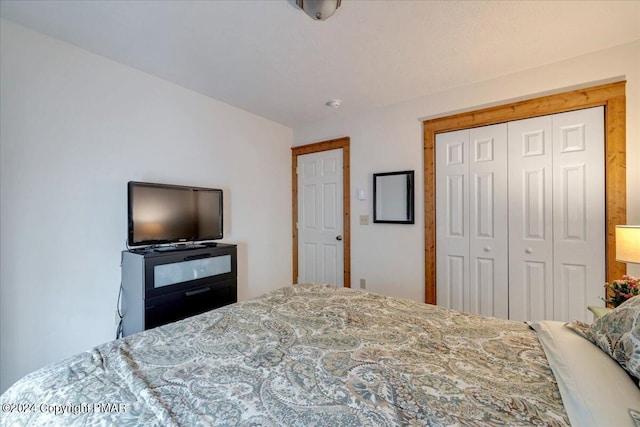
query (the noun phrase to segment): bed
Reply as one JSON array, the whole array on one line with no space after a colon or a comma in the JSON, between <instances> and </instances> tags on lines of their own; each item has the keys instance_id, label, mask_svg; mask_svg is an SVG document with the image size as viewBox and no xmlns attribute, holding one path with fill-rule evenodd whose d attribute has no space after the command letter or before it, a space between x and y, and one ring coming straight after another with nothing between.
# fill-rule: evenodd
<instances>
[{"instance_id":1,"label":"bed","mask_svg":"<svg viewBox=\"0 0 640 427\"><path fill-rule=\"evenodd\" d=\"M559 322L522 323L480 316L358 290L316 284L288 286L255 298L107 343L25 376L0 396L5 425L105 425L196 426L200 425L279 426L303 426L522 425L564 426L569 425L633 425L633 410L640 410L640 390L630 374L594 344ZM614 403L609 403L601 394L609 388L615 393ZM566 372L577 366L578 373ZM593 391L578 391L579 386Z\"/></svg>"}]
</instances>

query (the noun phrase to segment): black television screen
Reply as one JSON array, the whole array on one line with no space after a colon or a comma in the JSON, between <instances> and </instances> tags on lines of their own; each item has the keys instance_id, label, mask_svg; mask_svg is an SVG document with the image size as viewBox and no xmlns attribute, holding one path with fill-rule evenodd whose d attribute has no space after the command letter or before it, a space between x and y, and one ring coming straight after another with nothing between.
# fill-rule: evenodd
<instances>
[{"instance_id":1,"label":"black television screen","mask_svg":"<svg viewBox=\"0 0 640 427\"><path fill-rule=\"evenodd\" d=\"M130 181L128 185L128 246L150 245L185 242L193 242L222 239L223 235L223 193L221 189L183 186Z\"/></svg>"}]
</instances>

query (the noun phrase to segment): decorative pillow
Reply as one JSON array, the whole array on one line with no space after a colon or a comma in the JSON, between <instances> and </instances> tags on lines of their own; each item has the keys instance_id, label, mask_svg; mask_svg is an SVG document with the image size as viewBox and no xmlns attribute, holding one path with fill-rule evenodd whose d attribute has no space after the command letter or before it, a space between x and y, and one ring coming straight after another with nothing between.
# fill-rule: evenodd
<instances>
[{"instance_id":1,"label":"decorative pillow","mask_svg":"<svg viewBox=\"0 0 640 427\"><path fill-rule=\"evenodd\" d=\"M588 331L591 325L580 321L572 321L574 322L565 323L564 327L565 326L573 330L581 336L589 341L589 337L587 335Z\"/></svg>"},{"instance_id":2,"label":"decorative pillow","mask_svg":"<svg viewBox=\"0 0 640 427\"><path fill-rule=\"evenodd\" d=\"M640 295L630 299L594 322L586 332L587 338L616 360L626 371L636 378L640 378Z\"/></svg>"}]
</instances>

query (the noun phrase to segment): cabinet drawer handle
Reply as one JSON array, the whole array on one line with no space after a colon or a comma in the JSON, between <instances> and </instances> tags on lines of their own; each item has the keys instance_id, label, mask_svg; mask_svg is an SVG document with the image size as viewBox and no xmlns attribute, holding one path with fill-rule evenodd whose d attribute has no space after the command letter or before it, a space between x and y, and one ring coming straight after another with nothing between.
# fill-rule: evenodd
<instances>
[{"instance_id":1,"label":"cabinet drawer handle","mask_svg":"<svg viewBox=\"0 0 640 427\"><path fill-rule=\"evenodd\" d=\"M192 296L210 291L211 289L210 287L206 287L197 290L187 291L185 292L185 296L189 297Z\"/></svg>"},{"instance_id":2,"label":"cabinet drawer handle","mask_svg":"<svg viewBox=\"0 0 640 427\"><path fill-rule=\"evenodd\" d=\"M188 261L193 260L202 259L211 257L211 255L207 253L203 253L205 254L202 254L186 256L183 259L184 261Z\"/></svg>"}]
</instances>

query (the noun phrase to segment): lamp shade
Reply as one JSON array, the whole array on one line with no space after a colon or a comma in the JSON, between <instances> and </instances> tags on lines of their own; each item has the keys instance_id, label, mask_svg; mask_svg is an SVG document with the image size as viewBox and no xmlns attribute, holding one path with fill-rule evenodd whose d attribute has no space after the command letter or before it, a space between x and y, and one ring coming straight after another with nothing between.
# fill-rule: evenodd
<instances>
[{"instance_id":1,"label":"lamp shade","mask_svg":"<svg viewBox=\"0 0 640 427\"><path fill-rule=\"evenodd\" d=\"M616 260L621 262L640 263L640 226L636 225L616 225Z\"/></svg>"}]
</instances>

